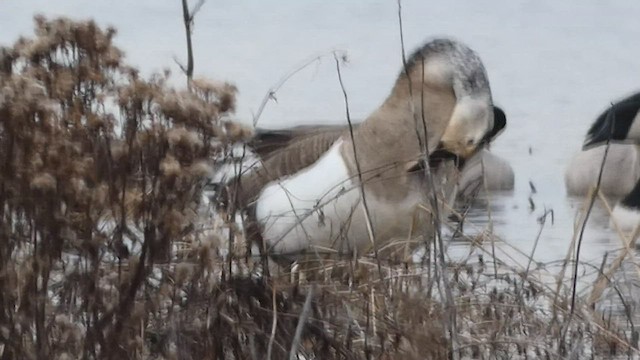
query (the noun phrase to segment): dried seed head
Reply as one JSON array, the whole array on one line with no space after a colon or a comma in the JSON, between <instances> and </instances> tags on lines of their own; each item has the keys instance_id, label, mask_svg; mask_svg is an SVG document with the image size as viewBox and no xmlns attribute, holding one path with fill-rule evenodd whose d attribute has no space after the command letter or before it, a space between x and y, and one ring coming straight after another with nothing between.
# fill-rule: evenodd
<instances>
[{"instance_id":1,"label":"dried seed head","mask_svg":"<svg viewBox=\"0 0 640 360\"><path fill-rule=\"evenodd\" d=\"M77 194L85 194L88 189L88 188L84 179L76 177L69 179L72 191Z\"/></svg>"},{"instance_id":2,"label":"dried seed head","mask_svg":"<svg viewBox=\"0 0 640 360\"><path fill-rule=\"evenodd\" d=\"M57 183L56 179L52 175L48 173L40 173L33 178L30 184L30 187L35 190L46 192L53 191L56 189Z\"/></svg>"},{"instance_id":3,"label":"dried seed head","mask_svg":"<svg viewBox=\"0 0 640 360\"><path fill-rule=\"evenodd\" d=\"M100 184L94 188L91 194L91 200L95 205L95 206L99 208L106 204L108 196L109 188L107 184L106 183L102 183Z\"/></svg>"},{"instance_id":4,"label":"dried seed head","mask_svg":"<svg viewBox=\"0 0 640 360\"><path fill-rule=\"evenodd\" d=\"M71 96L76 85L76 81L73 73L69 70L65 69L59 71L56 75L56 81L54 84L54 91L53 95L58 97L62 99L67 99Z\"/></svg>"},{"instance_id":5,"label":"dried seed head","mask_svg":"<svg viewBox=\"0 0 640 360\"><path fill-rule=\"evenodd\" d=\"M110 150L113 159L116 163L124 161L124 160L129 154L129 148L127 144L125 142L121 141L116 141L111 144Z\"/></svg>"},{"instance_id":6,"label":"dried seed head","mask_svg":"<svg viewBox=\"0 0 640 360\"><path fill-rule=\"evenodd\" d=\"M72 324L71 320L70 320L68 315L64 314L57 314L55 318L55 322L60 326L68 326Z\"/></svg>"},{"instance_id":7,"label":"dried seed head","mask_svg":"<svg viewBox=\"0 0 640 360\"><path fill-rule=\"evenodd\" d=\"M167 211L162 218L163 222L162 223L163 229L171 236L175 236L181 232L183 228L187 225L185 220L185 216L179 211L175 209L170 209L172 210Z\"/></svg>"},{"instance_id":8,"label":"dried seed head","mask_svg":"<svg viewBox=\"0 0 640 360\"><path fill-rule=\"evenodd\" d=\"M245 141L250 139L254 135L254 131L249 127L245 125L234 122L225 122L224 126L226 134L230 141L234 142Z\"/></svg>"},{"instance_id":9,"label":"dried seed head","mask_svg":"<svg viewBox=\"0 0 640 360\"><path fill-rule=\"evenodd\" d=\"M200 160L191 165L188 170L190 175L197 178L204 178L211 177L213 174L213 170L206 160Z\"/></svg>"},{"instance_id":10,"label":"dried seed head","mask_svg":"<svg viewBox=\"0 0 640 360\"><path fill-rule=\"evenodd\" d=\"M178 127L170 129L167 133L167 139L170 145L174 147L181 146L193 151L199 149L203 147L203 143L199 136L197 132L188 130L184 127Z\"/></svg>"},{"instance_id":11,"label":"dried seed head","mask_svg":"<svg viewBox=\"0 0 640 360\"><path fill-rule=\"evenodd\" d=\"M181 174L181 168L180 164L176 159L176 158L171 155L167 155L160 163L160 169L165 177L175 177Z\"/></svg>"},{"instance_id":12,"label":"dried seed head","mask_svg":"<svg viewBox=\"0 0 640 360\"><path fill-rule=\"evenodd\" d=\"M193 272L193 266L192 264L184 263L180 263L175 265L175 281L177 285L181 285L185 283L192 276Z\"/></svg>"}]
</instances>

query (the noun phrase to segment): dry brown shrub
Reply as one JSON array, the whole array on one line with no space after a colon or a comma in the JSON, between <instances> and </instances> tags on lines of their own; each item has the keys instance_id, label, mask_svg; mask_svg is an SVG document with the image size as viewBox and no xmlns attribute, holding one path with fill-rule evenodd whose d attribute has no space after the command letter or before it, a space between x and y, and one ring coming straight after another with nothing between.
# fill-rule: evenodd
<instances>
[{"instance_id":1,"label":"dry brown shrub","mask_svg":"<svg viewBox=\"0 0 640 360\"><path fill-rule=\"evenodd\" d=\"M0 216L3 222L0 237L0 339L3 344L2 358L22 358L139 357L149 353L147 326L155 312L165 312L178 301L178 290L170 286L177 257L173 244L196 242L194 228L201 199L201 188L212 170L208 164L219 155L230 141L223 119L234 110L236 89L230 84L214 84L205 80L194 82L191 91L173 89L168 84L168 73L145 79L123 62L123 52L113 45L114 29L101 29L92 21L74 21L65 18L49 19L38 15L35 19L35 37L19 39L15 44L0 51ZM182 265L179 287L191 286L202 277L202 271L185 271ZM170 292L159 291L169 286Z\"/></svg>"}]
</instances>

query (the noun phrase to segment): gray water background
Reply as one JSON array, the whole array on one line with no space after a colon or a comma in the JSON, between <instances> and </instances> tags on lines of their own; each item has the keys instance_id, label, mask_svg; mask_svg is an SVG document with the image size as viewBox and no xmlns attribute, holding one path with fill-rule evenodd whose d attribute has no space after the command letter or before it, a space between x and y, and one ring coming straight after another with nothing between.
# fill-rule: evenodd
<instances>
[{"instance_id":1,"label":"gray water background","mask_svg":"<svg viewBox=\"0 0 640 360\"><path fill-rule=\"evenodd\" d=\"M573 222L582 199L567 199L563 181L564 168L573 152L578 150L589 124L611 102L640 88L640 25L640 0L622 0L611 2L591 0L439 1L402 1L405 44L408 53L433 36L450 36L465 42L480 54L488 71L495 102L507 111L508 128L493 145L492 151L510 162L516 174L514 193L492 195L490 199L494 232L511 245L525 252L530 252L540 226L537 220L546 209L554 209L554 224L548 221L541 235L534 260L545 263L565 258L573 232ZM283 76L307 60L335 49L346 52L350 62L342 68L352 118L362 119L375 109L387 95L401 67L401 50L396 1L290 1L208 0L197 15L193 37L196 75L235 83L239 90L237 120L250 124L265 95ZM128 62L140 68L146 75L167 68L173 70L175 83L184 83L184 78L173 59L186 60L185 43L180 0L156 0L122 1L94 0L90 1L2 0L0 4L0 45L10 45L18 36L32 34L33 14L62 15L77 19L94 18L100 25L113 25L118 31L116 42L126 53ZM259 119L258 126L275 128L308 123L345 123L344 101L338 82L333 57L325 56L291 78L275 95ZM620 247L620 242L608 225L608 216L602 208L596 207L586 231L581 259L598 264L605 252ZM479 230L487 225L487 209L481 206L474 209L472 218ZM465 242L453 244L464 252ZM532 194L529 182L535 185L537 192ZM530 208L530 196L536 209Z\"/></svg>"}]
</instances>

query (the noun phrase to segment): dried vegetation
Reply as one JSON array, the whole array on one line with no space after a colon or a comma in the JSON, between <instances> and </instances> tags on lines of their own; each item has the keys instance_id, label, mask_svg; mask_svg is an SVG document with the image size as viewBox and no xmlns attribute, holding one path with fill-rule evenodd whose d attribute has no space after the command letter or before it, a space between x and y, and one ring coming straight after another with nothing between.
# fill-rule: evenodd
<instances>
[{"instance_id":1,"label":"dried vegetation","mask_svg":"<svg viewBox=\"0 0 640 360\"><path fill-rule=\"evenodd\" d=\"M228 120L235 107L235 87L194 79L188 91L171 88L168 73L143 78L137 70L123 63L123 53L112 43L116 30L99 28L94 22L35 17L35 37L18 40L14 45L0 50L0 359L152 358L159 359L283 359L287 358L330 359L556 358L637 354L637 333L626 324L607 319L578 300L573 316L568 316L570 292L566 286L550 287L541 281L538 272L505 265L483 252L483 245L477 245L467 259L448 263L448 279L440 279L431 248L419 262L395 262L383 259L325 260L322 269L305 270L306 280L290 281L289 274L264 276L260 262L246 250L239 227L214 214L202 193L205 182L217 170L213 165L230 153L230 146L252 135L248 130ZM457 332L453 340L446 330L446 306L456 307ZM446 304L441 294L443 281L453 290L456 304Z\"/></svg>"}]
</instances>

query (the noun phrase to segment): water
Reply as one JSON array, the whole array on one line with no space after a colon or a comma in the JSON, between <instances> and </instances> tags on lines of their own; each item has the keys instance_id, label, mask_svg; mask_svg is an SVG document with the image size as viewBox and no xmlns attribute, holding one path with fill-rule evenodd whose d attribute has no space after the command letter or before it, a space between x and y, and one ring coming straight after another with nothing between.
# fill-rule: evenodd
<instances>
[{"instance_id":1,"label":"water","mask_svg":"<svg viewBox=\"0 0 640 360\"><path fill-rule=\"evenodd\" d=\"M447 35L460 39L479 52L488 70L495 102L507 111L508 128L494 144L493 151L511 162L516 175L515 191L510 194L494 194L490 200L494 230L505 241L527 253L531 251L540 226L537 220L547 208L554 210L554 223L547 221L535 254L536 261L548 262L565 258L573 232L573 222L582 199L568 199L564 191L563 171L572 153L577 150L590 123L609 103L637 89L640 78L640 49L636 46L640 31L637 25L640 3L636 0L606 2L593 0L480 2L472 0L439 2L403 1L404 42L408 52L433 35ZM396 1L390 1L242 1L220 1L208 0L196 18L194 38L196 75L235 82L239 90L237 119L250 124L266 93L286 74L307 59L337 48L346 51L350 63L342 68L352 118L364 118L384 99L400 70L401 58ZM0 2L0 44L10 44L21 34L32 34L32 14L64 15L74 18L94 17L100 24L114 26L120 31L116 41L126 52L128 61L148 73L168 67L174 71L176 82L184 82L174 58L185 59L185 45L180 1L143 0L134 2L21 0ZM260 117L258 126L279 127L313 122L340 123L345 121L344 100L339 88L333 57L325 56L290 79L276 94L277 102L270 102ZM597 206L587 229L582 255L584 260L599 263L603 253L620 247L618 238L608 227L607 213ZM479 228L486 226L486 210L478 205L472 217ZM534 184L537 192L532 195L529 182ZM530 195L536 209L530 209Z\"/></svg>"}]
</instances>

